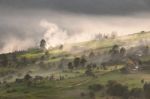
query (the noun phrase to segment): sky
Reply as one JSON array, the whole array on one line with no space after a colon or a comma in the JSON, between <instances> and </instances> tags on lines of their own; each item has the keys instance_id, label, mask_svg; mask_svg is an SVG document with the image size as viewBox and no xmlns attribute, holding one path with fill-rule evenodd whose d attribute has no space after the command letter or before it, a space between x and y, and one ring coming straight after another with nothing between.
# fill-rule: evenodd
<instances>
[{"instance_id":1,"label":"sky","mask_svg":"<svg viewBox=\"0 0 150 99\"><path fill-rule=\"evenodd\" d=\"M0 53L9 52L17 50L22 50L37 46L42 38L46 39L49 45L50 46L54 46L60 44L71 43L83 41L90 40L94 37L95 33L108 34L115 31L120 35L124 35L141 31L150 31L150 0L0 0Z\"/></svg>"}]
</instances>

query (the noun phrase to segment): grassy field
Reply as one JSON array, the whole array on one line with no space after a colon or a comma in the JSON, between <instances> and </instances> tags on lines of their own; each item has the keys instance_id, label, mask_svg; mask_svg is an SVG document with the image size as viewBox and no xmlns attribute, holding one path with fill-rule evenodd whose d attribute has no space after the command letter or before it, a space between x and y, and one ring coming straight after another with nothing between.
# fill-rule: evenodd
<instances>
[{"instance_id":1,"label":"grassy field","mask_svg":"<svg viewBox=\"0 0 150 99\"><path fill-rule=\"evenodd\" d=\"M44 80L41 82L36 86L32 86L28 87L25 83L20 84L12 83L9 87L3 86L0 87L0 95L2 98L3 99L39 99L75 99L77 98L82 99L87 99L86 97L84 98L80 96L80 93L83 92L87 92L88 90L88 86L94 84L101 84L105 85L109 80L115 80L125 85L128 85L129 88L142 88L143 86L143 84L141 82L142 79L145 79L145 81L150 81L150 77L149 74L142 73L130 74L122 74L119 70L115 70L113 71L105 71L97 73L97 78L88 77L83 75L79 75L75 77L69 78L63 80L57 81L52 81ZM98 98L96 99L105 99L105 97L100 97L99 98L100 92L97 96Z\"/></svg>"},{"instance_id":2,"label":"grassy field","mask_svg":"<svg viewBox=\"0 0 150 99\"><path fill-rule=\"evenodd\" d=\"M125 74L121 73L119 69L120 69L124 66L122 65L117 68L115 66L111 66L106 70L100 69L98 70L96 69L93 71L96 76L96 77L85 76L85 69L81 68L76 70L71 71L67 70L62 70L50 71L46 74L51 75L52 73L55 77L59 79L60 75L65 77L65 79L61 80L49 80L45 79L40 82L34 86L30 86L30 88L25 82L23 83L17 83L13 82L8 84L0 84L0 99L89 99L89 97L81 97L80 93L84 92L85 93L89 92L88 87L89 86L93 84L101 84L105 86L109 80L115 80L124 85L128 85L129 89L134 88L142 88L144 84L140 81L144 79L145 82L150 82L150 76L149 72L140 72L129 74ZM92 51L103 53L109 50L113 45L117 44L123 47L126 43L139 41L145 39L149 39L150 35L149 33L138 33L136 34L130 35L123 37L118 38L120 39L109 39L98 41L92 41L80 43L74 45L79 45L85 47L87 52L81 52L76 54L72 54L69 52L62 50L59 49L49 50L49 57L46 57L43 62L46 64L51 63L58 63L62 61L63 60L72 60L77 56L82 56L82 54L86 54ZM24 57L30 60L37 58L41 59L40 58L45 55L45 53L41 51L35 49L33 50L29 50L29 51L18 56L16 57L20 58L24 58ZM0 74L3 74L11 72L15 72L19 71L19 69L9 68L11 67L3 68L5 67L1 68L0 69ZM96 99L106 99L102 92L98 92L100 93L96 93ZM39 71L39 68L38 70L37 68L38 64L30 64L29 66L34 68L29 68L28 71L32 70ZM144 62L150 61L150 56L145 56L147 57L141 57L141 60ZM45 73L48 71L44 71ZM39 76L41 73L39 72ZM54 67L54 65L51 66Z\"/></svg>"}]
</instances>

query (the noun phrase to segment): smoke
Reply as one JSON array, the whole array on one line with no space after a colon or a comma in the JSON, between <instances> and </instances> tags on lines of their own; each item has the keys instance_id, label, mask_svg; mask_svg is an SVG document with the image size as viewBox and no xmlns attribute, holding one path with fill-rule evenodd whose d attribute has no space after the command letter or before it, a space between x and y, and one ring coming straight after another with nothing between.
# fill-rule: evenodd
<instances>
[{"instance_id":1,"label":"smoke","mask_svg":"<svg viewBox=\"0 0 150 99\"><path fill-rule=\"evenodd\" d=\"M140 14L139 17L135 16L130 17L112 16L102 17L104 16L95 16L77 15L73 15L69 14L71 15L62 15L58 16L62 18L61 19L60 21L58 18L53 18L55 21L50 20L49 18L45 20L41 20L40 22L40 26L45 30L43 33L43 38L47 41L48 45L47 48L57 46L61 44L75 43L82 42L92 40L96 37L94 36L99 33L106 34L110 35L113 31L116 31L119 36L135 33L143 31L149 31L149 29L150 23L149 25L150 20L147 18L140 17Z\"/></svg>"},{"instance_id":2,"label":"smoke","mask_svg":"<svg viewBox=\"0 0 150 99\"><path fill-rule=\"evenodd\" d=\"M39 43L42 38L46 40L47 42L47 48L57 46L61 44L66 44L82 42L92 40L94 39L97 33L108 34L113 33L111 32L116 31L119 36L138 32L143 31L149 31L150 23L150 19L148 18L149 14L145 14L129 16L101 16L80 14L64 13L49 12L47 11L43 12L43 11L37 13L31 14L32 10L31 12L25 13L29 16L24 16L23 11L21 15L17 13L17 14L9 16L2 16L0 19L1 23L0 24L0 53L7 52L12 52L18 50L25 50L31 47L36 47L40 44Z\"/></svg>"},{"instance_id":3,"label":"smoke","mask_svg":"<svg viewBox=\"0 0 150 99\"><path fill-rule=\"evenodd\" d=\"M58 24L51 23L46 20L42 20L40 23L40 24L44 29L45 27L46 32L44 32L43 37L47 42L47 44L46 48L55 47L62 44L78 43L79 42L88 41L94 39L94 33L90 34L92 33L88 34L90 33L79 32L77 33L73 33L67 32L70 30L64 29L62 28L57 25Z\"/></svg>"},{"instance_id":4,"label":"smoke","mask_svg":"<svg viewBox=\"0 0 150 99\"><path fill-rule=\"evenodd\" d=\"M94 39L94 35L98 33L107 34L111 33L112 31L116 31L120 35L124 35L134 33L141 31L150 31L150 18L149 20L150 15L149 13L150 9L149 4L150 4L148 0L137 0L136 2L133 0L111 0L113 1L107 0L0 0L0 53L5 52L11 52L15 50L23 50L27 49L31 47L37 46L36 43L39 42L42 37L47 40L48 44L47 47L54 47L61 44L82 42ZM41 20L45 18L47 20Z\"/></svg>"},{"instance_id":5,"label":"smoke","mask_svg":"<svg viewBox=\"0 0 150 99\"><path fill-rule=\"evenodd\" d=\"M42 20L40 23L41 26L46 29L46 33L45 31L43 38L44 36L44 38L47 42L47 48L51 47L50 46L54 47L61 44L64 44L65 42L68 37L67 31L64 30L60 28L55 24L47 22L46 20Z\"/></svg>"},{"instance_id":6,"label":"smoke","mask_svg":"<svg viewBox=\"0 0 150 99\"><path fill-rule=\"evenodd\" d=\"M9 40L5 40L4 42L4 46L0 49L0 53L7 53L17 51L27 50L27 49L35 46L32 46L36 44L35 43L32 39L27 39L23 40L16 38L10 38Z\"/></svg>"}]
</instances>

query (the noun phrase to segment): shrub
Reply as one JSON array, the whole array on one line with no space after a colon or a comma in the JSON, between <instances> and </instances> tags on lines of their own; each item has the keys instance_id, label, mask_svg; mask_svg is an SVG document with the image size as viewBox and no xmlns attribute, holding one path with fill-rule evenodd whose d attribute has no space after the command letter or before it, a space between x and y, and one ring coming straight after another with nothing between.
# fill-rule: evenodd
<instances>
[{"instance_id":1,"label":"shrub","mask_svg":"<svg viewBox=\"0 0 150 99\"><path fill-rule=\"evenodd\" d=\"M146 99L150 99L150 83L145 83L143 87L144 91L144 94Z\"/></svg>"},{"instance_id":2,"label":"shrub","mask_svg":"<svg viewBox=\"0 0 150 99\"><path fill-rule=\"evenodd\" d=\"M108 88L107 87L107 92L109 95L116 96L124 97L128 97L128 92L129 94L128 87L119 83L115 81L109 81L107 86Z\"/></svg>"},{"instance_id":3,"label":"shrub","mask_svg":"<svg viewBox=\"0 0 150 99\"><path fill-rule=\"evenodd\" d=\"M88 87L90 91L91 90L96 92L101 90L105 87L103 85L99 84L94 84L92 85L91 85Z\"/></svg>"},{"instance_id":4,"label":"shrub","mask_svg":"<svg viewBox=\"0 0 150 99\"><path fill-rule=\"evenodd\" d=\"M89 96L91 99L95 99L95 93L91 91L90 93L89 91Z\"/></svg>"},{"instance_id":5,"label":"shrub","mask_svg":"<svg viewBox=\"0 0 150 99\"><path fill-rule=\"evenodd\" d=\"M95 77L95 75L92 70L93 69L87 69L85 72L86 75L89 76Z\"/></svg>"},{"instance_id":6,"label":"shrub","mask_svg":"<svg viewBox=\"0 0 150 99\"><path fill-rule=\"evenodd\" d=\"M132 96L136 98L143 96L142 95L142 89L140 88L133 88L130 92L130 96Z\"/></svg>"},{"instance_id":7,"label":"shrub","mask_svg":"<svg viewBox=\"0 0 150 99\"><path fill-rule=\"evenodd\" d=\"M79 94L83 97L86 95L84 94L86 93L82 92Z\"/></svg>"}]
</instances>

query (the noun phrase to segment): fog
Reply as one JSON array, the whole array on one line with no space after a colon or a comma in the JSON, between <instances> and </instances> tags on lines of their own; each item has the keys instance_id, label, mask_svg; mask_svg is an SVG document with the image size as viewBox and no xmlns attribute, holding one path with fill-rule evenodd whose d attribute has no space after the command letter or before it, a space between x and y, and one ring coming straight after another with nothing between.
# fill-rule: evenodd
<instances>
[{"instance_id":1,"label":"fog","mask_svg":"<svg viewBox=\"0 0 150 99\"><path fill-rule=\"evenodd\" d=\"M4 53L11 52L17 50L27 50L28 48L39 47L39 43L41 39L45 38L48 44L47 48L48 47L53 47L61 44L72 43L82 42L86 41L93 40L96 34L100 33L105 34L110 34L113 32L117 32L119 36L135 33L142 31L149 31L150 24L150 20L149 18L150 14L146 11L141 11L141 10L133 12L129 11L130 13L123 14L122 15L120 9L118 14L114 11L111 13L107 12L108 8L105 13L98 13L98 10L96 10L96 13L92 13L90 9L90 13L82 13L83 9L81 7L81 12L79 13L70 9L69 11L64 9L61 10L42 6L39 5L38 7L32 6L24 6L19 3L21 3L20 1L17 5L13 3L7 4L7 2L0 4L0 13L1 11L0 18L0 53ZM106 11L104 10L104 8L102 12ZM142 4L144 3L139 3ZM17 6L20 5L19 7Z\"/></svg>"},{"instance_id":2,"label":"fog","mask_svg":"<svg viewBox=\"0 0 150 99\"><path fill-rule=\"evenodd\" d=\"M70 43L74 43L86 41L93 40L96 34L100 33L109 35L113 32L117 32L118 35L121 36L129 34L136 33L142 31L149 31L149 29L150 23L149 25L150 20L148 19L137 18L121 17L112 17L114 16L108 17L88 17L84 16L78 17L78 15L75 19L73 16L66 19L62 19L64 20L63 25L58 23L54 23L45 19L46 20L42 20L40 24L41 24L42 28L46 29L46 31L42 34L44 34L43 38L47 40L48 46L54 46L62 44Z\"/></svg>"}]
</instances>

